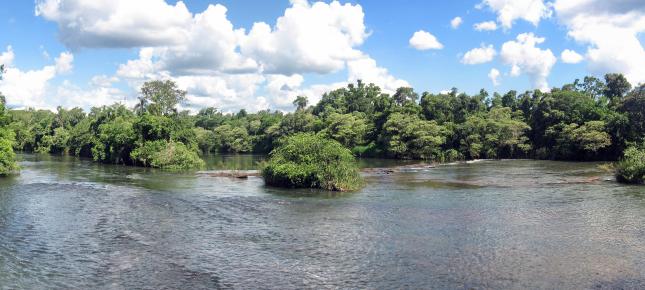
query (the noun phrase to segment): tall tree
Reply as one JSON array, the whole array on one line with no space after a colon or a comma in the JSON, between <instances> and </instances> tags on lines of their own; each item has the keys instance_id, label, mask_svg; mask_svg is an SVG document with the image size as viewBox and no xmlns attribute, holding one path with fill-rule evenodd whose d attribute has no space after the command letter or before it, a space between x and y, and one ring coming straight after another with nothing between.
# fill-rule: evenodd
<instances>
[{"instance_id":1,"label":"tall tree","mask_svg":"<svg viewBox=\"0 0 645 290\"><path fill-rule=\"evenodd\" d=\"M605 94L611 101L615 101L624 97L631 89L631 84L627 80L622 74L611 73L605 75L605 79L606 85Z\"/></svg>"},{"instance_id":2,"label":"tall tree","mask_svg":"<svg viewBox=\"0 0 645 290\"><path fill-rule=\"evenodd\" d=\"M140 111L144 106L146 112L155 115L172 115L177 113L177 106L186 99L187 92L178 88L176 82L169 80L162 81L158 80L145 82L141 89L141 97L143 100L140 99L139 104L141 106Z\"/></svg>"},{"instance_id":3,"label":"tall tree","mask_svg":"<svg viewBox=\"0 0 645 290\"><path fill-rule=\"evenodd\" d=\"M298 96L293 102L293 104L297 107L297 111L301 111L303 110L307 107L308 103L308 98L305 96Z\"/></svg>"}]
</instances>

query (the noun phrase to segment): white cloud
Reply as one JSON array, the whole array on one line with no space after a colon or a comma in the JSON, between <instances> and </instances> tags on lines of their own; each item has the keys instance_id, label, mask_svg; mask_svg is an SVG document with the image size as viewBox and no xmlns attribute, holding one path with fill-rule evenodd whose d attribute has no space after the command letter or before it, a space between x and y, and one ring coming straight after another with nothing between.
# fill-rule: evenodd
<instances>
[{"instance_id":1,"label":"white cloud","mask_svg":"<svg viewBox=\"0 0 645 290\"><path fill-rule=\"evenodd\" d=\"M452 28L455 29L459 28L463 21L461 17L456 17L452 19L450 23Z\"/></svg>"},{"instance_id":2,"label":"white cloud","mask_svg":"<svg viewBox=\"0 0 645 290\"><path fill-rule=\"evenodd\" d=\"M15 55L13 51L12 46L7 46L6 51L1 54L0 55L0 65L3 65L8 66L12 65Z\"/></svg>"},{"instance_id":3,"label":"white cloud","mask_svg":"<svg viewBox=\"0 0 645 290\"><path fill-rule=\"evenodd\" d=\"M415 32L408 42L413 47L418 50L441 49L443 48L443 45L439 42L435 36L425 31L422 30Z\"/></svg>"},{"instance_id":4,"label":"white cloud","mask_svg":"<svg viewBox=\"0 0 645 290\"><path fill-rule=\"evenodd\" d=\"M492 68L489 73L488 76L494 86L498 86L500 83L499 84L500 71L494 68Z\"/></svg>"},{"instance_id":5,"label":"white cloud","mask_svg":"<svg viewBox=\"0 0 645 290\"><path fill-rule=\"evenodd\" d=\"M485 22L477 23L473 25L473 28L478 31L492 31L497 30L497 23L493 21L487 21Z\"/></svg>"},{"instance_id":6,"label":"white cloud","mask_svg":"<svg viewBox=\"0 0 645 290\"><path fill-rule=\"evenodd\" d=\"M58 74L67 73L71 72L73 68L73 63L74 57L71 53L67 52L63 52L55 59L55 63L56 71Z\"/></svg>"},{"instance_id":7,"label":"white cloud","mask_svg":"<svg viewBox=\"0 0 645 290\"><path fill-rule=\"evenodd\" d=\"M255 23L248 34L241 43L241 52L245 55L254 58L266 73L276 73L289 75L295 73L305 73L310 72L323 74L338 71L344 68L346 61L361 58L362 52L354 47L362 44L368 35L364 23L364 14L360 5L352 5L348 3L343 5L336 1L330 3L318 2L310 5L307 1L292 1L293 5L285 11L284 15L278 18L274 28L263 22Z\"/></svg>"},{"instance_id":8,"label":"white cloud","mask_svg":"<svg viewBox=\"0 0 645 290\"><path fill-rule=\"evenodd\" d=\"M124 93L120 90L111 86L111 83L105 84L91 84L88 90L75 85L66 80L59 86L54 89L52 94L48 95L47 101L43 106L36 106L40 108L52 109L57 106L62 106L68 108L75 107L88 108L114 104L118 102L131 107L135 104L135 98L126 99Z\"/></svg>"},{"instance_id":9,"label":"white cloud","mask_svg":"<svg viewBox=\"0 0 645 290\"><path fill-rule=\"evenodd\" d=\"M358 48L369 36L364 23L364 14L361 5L343 4L337 1L309 3L305 0L293 0L282 16L278 18L273 26L263 22L256 22L249 31L237 27L227 18L227 9L222 5L210 5L201 13L191 14L181 1L171 6L163 0L144 0L136 2L98 0L94 2L67 0L37 0L37 14L58 24L60 38L69 48L124 47L139 47L139 57L120 64L114 76L99 75L92 78L90 92L102 93L105 100L110 100L113 93L122 96L123 92L113 89L112 85L122 81L128 84L132 91L129 95L133 97L144 82L155 79L171 79L188 92L185 108L193 110L206 106L214 106L230 113L244 107L252 111L269 108L293 109L292 100L298 95L307 95L313 103L327 90L338 88L358 79L377 84L391 91L408 83L393 76ZM304 76L308 73L329 74L347 69L347 80L328 84L304 85ZM55 99L59 96L86 96L79 87L66 82L65 85L40 95L40 99ZM65 66L65 56L60 56L58 73L71 70L71 66Z\"/></svg>"},{"instance_id":10,"label":"white cloud","mask_svg":"<svg viewBox=\"0 0 645 290\"><path fill-rule=\"evenodd\" d=\"M511 76L517 76L525 72L531 80L532 84L535 89L548 90L549 88L547 78L553 66L557 60L550 49L543 50L535 46L544 42L545 38L536 37L533 33L524 33L517 36L516 41L509 41L503 44L500 55L503 63L511 66Z\"/></svg>"},{"instance_id":11,"label":"white cloud","mask_svg":"<svg viewBox=\"0 0 645 290\"><path fill-rule=\"evenodd\" d=\"M567 27L569 36L576 41L587 45L586 60L591 71L600 74L615 72L624 74L630 82L636 84L645 81L645 49L639 38L645 31L645 6L642 1L634 0L612 1L590 0L557 0L554 5L558 20Z\"/></svg>"},{"instance_id":12,"label":"white cloud","mask_svg":"<svg viewBox=\"0 0 645 290\"><path fill-rule=\"evenodd\" d=\"M42 69L36 70L23 71L11 65L15 56L10 45L6 51L0 54L0 60L7 66L1 82L0 80L0 91L6 96L7 102L11 107L41 106L45 105L44 97L47 92L47 88L48 82L56 76L56 67L52 65L43 67Z\"/></svg>"},{"instance_id":13,"label":"white cloud","mask_svg":"<svg viewBox=\"0 0 645 290\"><path fill-rule=\"evenodd\" d=\"M54 110L57 106L72 107L79 106L85 108L110 104L122 100L123 93L111 86L115 79L104 76L93 77L89 89L83 89L65 80L61 85L55 86L51 84L52 80L62 73L66 73L72 70L73 54L62 52L53 65L47 65L40 69L24 71L11 65L14 56L13 52L9 46L6 52L0 54L0 59L10 60L2 81L0 81L0 91L6 96L8 105L15 108L25 108L30 107Z\"/></svg>"},{"instance_id":14,"label":"white cloud","mask_svg":"<svg viewBox=\"0 0 645 290\"><path fill-rule=\"evenodd\" d=\"M493 60L496 54L496 52L492 44L487 46L482 44L481 48L475 48L465 53L461 61L464 64L474 65L475 64L480 64L489 62Z\"/></svg>"},{"instance_id":15,"label":"white cloud","mask_svg":"<svg viewBox=\"0 0 645 290\"><path fill-rule=\"evenodd\" d=\"M366 83L373 83L381 87L384 92L389 93L395 92L397 88L404 87L409 87L410 85L407 81L396 78L389 73L387 69L378 66L375 60L366 56L364 58L348 62L349 79L348 77L348 82L354 82L360 79L361 80Z\"/></svg>"},{"instance_id":16,"label":"white cloud","mask_svg":"<svg viewBox=\"0 0 645 290\"><path fill-rule=\"evenodd\" d=\"M549 18L552 14L552 10L549 3L546 3L542 0L483 0L483 2L477 6L482 7L486 6L497 13L497 19L505 29L511 28L515 20L522 19L531 23L536 26L537 26L542 18Z\"/></svg>"},{"instance_id":17,"label":"white cloud","mask_svg":"<svg viewBox=\"0 0 645 290\"><path fill-rule=\"evenodd\" d=\"M560 57L563 63L572 64L576 64L580 62L584 59L583 56L572 50L566 49L562 52Z\"/></svg>"},{"instance_id":18,"label":"white cloud","mask_svg":"<svg viewBox=\"0 0 645 290\"><path fill-rule=\"evenodd\" d=\"M111 77L104 75L98 75L91 78L90 84L95 87L109 87L114 83L119 81L119 79L118 78L113 76Z\"/></svg>"},{"instance_id":19,"label":"white cloud","mask_svg":"<svg viewBox=\"0 0 645 290\"><path fill-rule=\"evenodd\" d=\"M191 20L191 14L181 0L173 6L168 4L163 0L139 0L135 1L123 0L96 0L92 1L70 0L37 0L35 14L58 24L59 32L59 37L64 44L71 48L92 47L132 47L177 44L186 41L187 35L186 27L188 27Z\"/></svg>"},{"instance_id":20,"label":"white cloud","mask_svg":"<svg viewBox=\"0 0 645 290\"><path fill-rule=\"evenodd\" d=\"M161 69L170 71L180 74L205 74L213 72L240 72L247 73L257 70L257 64L254 60L243 56L237 51L240 40L245 37L243 29L234 29L233 25L227 18L227 8L218 4L208 6L204 12L196 14L187 28L185 41L177 45L171 45L153 48L153 55L158 58L158 65Z\"/></svg>"},{"instance_id":21,"label":"white cloud","mask_svg":"<svg viewBox=\"0 0 645 290\"><path fill-rule=\"evenodd\" d=\"M265 100L255 96L258 86L266 80L262 75L256 74L236 74L234 75L189 76L182 76L174 78L180 88L188 92L187 97L189 106L200 107L216 107L223 111L232 112L236 111L242 108L252 111L262 110L267 108Z\"/></svg>"}]
</instances>

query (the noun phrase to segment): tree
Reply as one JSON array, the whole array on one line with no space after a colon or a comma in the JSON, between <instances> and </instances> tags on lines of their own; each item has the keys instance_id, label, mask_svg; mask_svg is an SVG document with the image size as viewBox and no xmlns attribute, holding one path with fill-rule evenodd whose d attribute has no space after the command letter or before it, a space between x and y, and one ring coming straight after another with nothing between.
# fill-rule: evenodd
<instances>
[{"instance_id":1,"label":"tree","mask_svg":"<svg viewBox=\"0 0 645 290\"><path fill-rule=\"evenodd\" d=\"M205 165L204 161L198 156L197 152L192 150L182 143L178 142L161 140L147 142L133 150L130 155L132 159L143 164L150 167L174 170L180 170L199 169L204 167Z\"/></svg>"},{"instance_id":2,"label":"tree","mask_svg":"<svg viewBox=\"0 0 645 290\"><path fill-rule=\"evenodd\" d=\"M599 100L603 95L607 89L607 87L603 81L595 77L591 76L586 76L582 83L577 83L577 90L595 99L595 100Z\"/></svg>"},{"instance_id":3,"label":"tree","mask_svg":"<svg viewBox=\"0 0 645 290\"><path fill-rule=\"evenodd\" d=\"M390 156L398 158L417 159L437 159L440 153L441 145L445 143L444 129L434 121L421 120L418 116L399 113L393 113L388 119L383 128L383 141Z\"/></svg>"},{"instance_id":4,"label":"tree","mask_svg":"<svg viewBox=\"0 0 645 290\"><path fill-rule=\"evenodd\" d=\"M418 98L418 94L410 87L402 87L398 88L393 96L393 98L396 104L402 106L409 102L413 102L414 104Z\"/></svg>"},{"instance_id":5,"label":"tree","mask_svg":"<svg viewBox=\"0 0 645 290\"><path fill-rule=\"evenodd\" d=\"M130 152L134 149L137 138L133 126L132 121L123 117L118 117L113 120L99 126L98 135L98 139L92 150L92 154L95 160L107 163L120 164L126 164L130 163Z\"/></svg>"},{"instance_id":6,"label":"tree","mask_svg":"<svg viewBox=\"0 0 645 290\"><path fill-rule=\"evenodd\" d=\"M299 111L303 111L307 106L308 102L308 98L305 96L298 96L293 102L293 104L298 108L295 110Z\"/></svg>"},{"instance_id":7,"label":"tree","mask_svg":"<svg viewBox=\"0 0 645 290\"><path fill-rule=\"evenodd\" d=\"M141 89L141 95L139 99L139 103L137 105L137 112L142 113L144 111L154 115L169 115L176 114L177 112L176 106L185 100L187 92L179 89L174 81L168 80L162 81L157 80L144 83Z\"/></svg>"},{"instance_id":8,"label":"tree","mask_svg":"<svg viewBox=\"0 0 645 290\"><path fill-rule=\"evenodd\" d=\"M516 105L517 93L515 90L511 90L502 97L502 106L504 107L508 107L514 109L516 109Z\"/></svg>"},{"instance_id":9,"label":"tree","mask_svg":"<svg viewBox=\"0 0 645 290\"><path fill-rule=\"evenodd\" d=\"M623 75L619 74L612 73L605 75L606 88L604 93L611 101L615 101L620 99L626 95L631 89L631 85Z\"/></svg>"},{"instance_id":10,"label":"tree","mask_svg":"<svg viewBox=\"0 0 645 290\"><path fill-rule=\"evenodd\" d=\"M364 144L370 129L368 122L363 113L356 112L352 114L343 114L333 113L329 115L326 121L326 127L325 131L328 136L338 141L346 147L349 148Z\"/></svg>"},{"instance_id":11,"label":"tree","mask_svg":"<svg viewBox=\"0 0 645 290\"><path fill-rule=\"evenodd\" d=\"M0 176L9 174L18 170L18 167L15 158L15 154L13 150L14 135L12 130L7 127L8 123L8 119L6 117L6 111L5 106L6 102L4 98L0 98Z\"/></svg>"},{"instance_id":12,"label":"tree","mask_svg":"<svg viewBox=\"0 0 645 290\"><path fill-rule=\"evenodd\" d=\"M628 117L628 124L629 130L627 133L631 139L637 141L645 138L645 83L635 89L628 95L620 106L619 111L626 113Z\"/></svg>"},{"instance_id":13,"label":"tree","mask_svg":"<svg viewBox=\"0 0 645 290\"><path fill-rule=\"evenodd\" d=\"M300 133L281 139L279 146L270 153L268 161L261 171L267 185L291 188L318 188L333 191L350 191L359 189L362 185L363 181L359 173L357 163L349 150L336 141L317 135L309 133Z\"/></svg>"},{"instance_id":14,"label":"tree","mask_svg":"<svg viewBox=\"0 0 645 290\"><path fill-rule=\"evenodd\" d=\"M626 150L624 155L620 162L617 165L616 177L618 181L624 183L641 184L645 183L645 149L635 147L631 147ZM645 147L644 143L641 147Z\"/></svg>"},{"instance_id":15,"label":"tree","mask_svg":"<svg viewBox=\"0 0 645 290\"><path fill-rule=\"evenodd\" d=\"M249 135L246 129L242 127L234 127L227 124L216 128L214 131L215 139L219 140L218 149L223 152L229 152L236 153L247 152L251 151L252 147L251 140Z\"/></svg>"}]
</instances>

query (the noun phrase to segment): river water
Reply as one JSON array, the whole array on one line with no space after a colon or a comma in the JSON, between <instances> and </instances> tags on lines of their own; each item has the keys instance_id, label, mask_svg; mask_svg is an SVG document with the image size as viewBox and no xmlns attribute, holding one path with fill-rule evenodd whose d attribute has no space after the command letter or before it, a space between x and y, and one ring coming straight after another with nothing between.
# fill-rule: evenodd
<instances>
[{"instance_id":1,"label":"river water","mask_svg":"<svg viewBox=\"0 0 645 290\"><path fill-rule=\"evenodd\" d=\"M264 187L262 179L254 177L244 180L211 177L200 174L178 174L148 169L101 165L77 158L21 155L23 170L19 176L0 179L0 289L275 289L310 288L391 289L395 288L432 289L582 289L645 289L645 187L618 185L594 163L574 163L539 161L487 161L389 174L374 172L366 175L367 187L357 193L338 195L309 190L283 190ZM208 159L210 168L252 169L261 156L221 156ZM363 166L393 166L397 162L382 160L361 161Z\"/></svg>"}]
</instances>

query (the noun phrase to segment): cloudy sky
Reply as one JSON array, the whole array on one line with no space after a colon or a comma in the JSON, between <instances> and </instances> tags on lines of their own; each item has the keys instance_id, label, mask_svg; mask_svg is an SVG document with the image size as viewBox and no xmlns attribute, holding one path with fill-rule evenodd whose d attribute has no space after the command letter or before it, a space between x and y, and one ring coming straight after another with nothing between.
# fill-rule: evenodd
<instances>
[{"instance_id":1,"label":"cloudy sky","mask_svg":"<svg viewBox=\"0 0 645 290\"><path fill-rule=\"evenodd\" d=\"M134 103L140 85L147 80L172 79L188 92L187 110L213 106L224 111L274 109L291 110L294 96L306 95L315 103L323 92L360 79L380 85L386 92L401 86L412 86L418 91L438 92L455 87L472 94L482 88L492 91L547 89L589 75L601 76L608 72L623 72L633 84L645 82L645 0L500 0L446 1L409 0L393 1L338 1L276 0L185 0L50 0L18 1L0 0L0 64L5 64L6 70L0 88L11 107L54 108L58 106L87 108L117 102Z\"/></svg>"}]
</instances>

